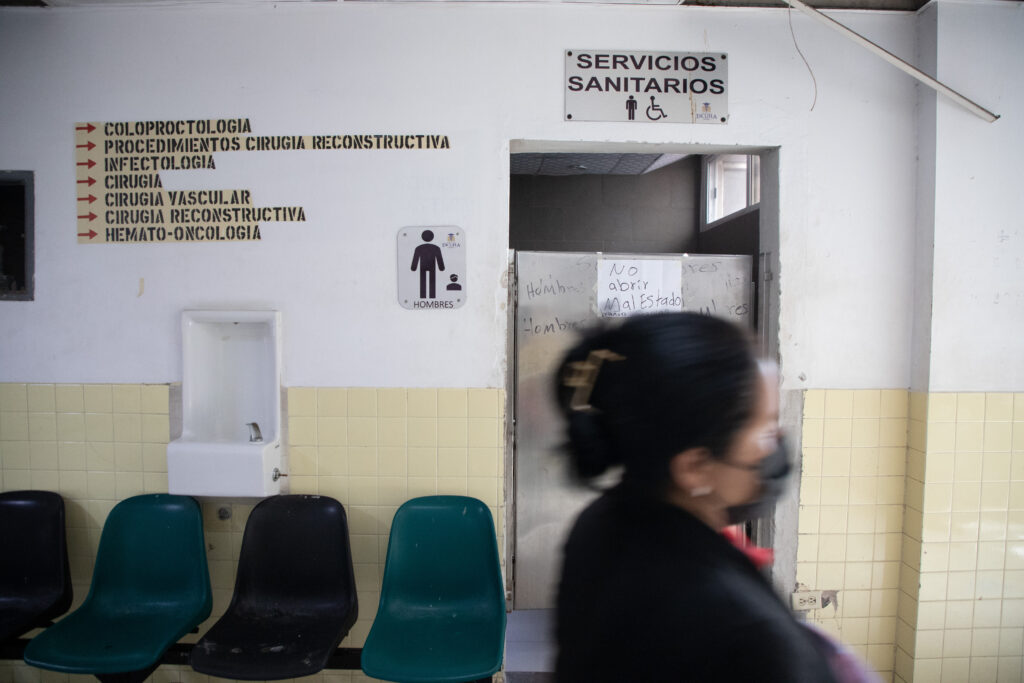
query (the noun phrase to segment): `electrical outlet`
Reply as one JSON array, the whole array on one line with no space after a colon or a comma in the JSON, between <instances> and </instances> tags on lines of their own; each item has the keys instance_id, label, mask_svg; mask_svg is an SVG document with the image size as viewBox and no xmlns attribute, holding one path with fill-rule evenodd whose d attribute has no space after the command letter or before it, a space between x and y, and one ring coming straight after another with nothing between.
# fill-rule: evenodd
<instances>
[{"instance_id":1,"label":"electrical outlet","mask_svg":"<svg viewBox=\"0 0 1024 683\"><path fill-rule=\"evenodd\" d=\"M798 591L791 594L792 609L799 611L806 611L818 609L823 607L822 595L820 591Z\"/></svg>"}]
</instances>

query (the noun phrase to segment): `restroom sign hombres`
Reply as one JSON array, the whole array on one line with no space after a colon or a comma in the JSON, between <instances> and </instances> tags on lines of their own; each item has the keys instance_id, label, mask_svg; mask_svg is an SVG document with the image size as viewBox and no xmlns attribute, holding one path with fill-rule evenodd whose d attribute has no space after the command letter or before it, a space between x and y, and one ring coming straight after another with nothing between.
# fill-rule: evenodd
<instances>
[{"instance_id":1,"label":"restroom sign hombres","mask_svg":"<svg viewBox=\"0 0 1024 683\"><path fill-rule=\"evenodd\" d=\"M675 52L657 52L574 49L565 51L565 119L573 121L600 121L638 123L726 123L728 119L728 80L727 55L723 53Z\"/></svg>"}]
</instances>

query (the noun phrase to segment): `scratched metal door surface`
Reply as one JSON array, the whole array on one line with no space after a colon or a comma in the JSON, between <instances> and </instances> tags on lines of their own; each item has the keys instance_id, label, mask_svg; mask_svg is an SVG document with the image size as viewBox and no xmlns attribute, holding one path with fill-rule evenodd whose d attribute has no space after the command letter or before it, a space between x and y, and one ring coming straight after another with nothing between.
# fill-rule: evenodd
<instances>
[{"instance_id":1,"label":"scratched metal door surface","mask_svg":"<svg viewBox=\"0 0 1024 683\"><path fill-rule=\"evenodd\" d=\"M579 331L599 322L598 299L607 305L607 293L598 291L598 283L608 286L607 272L599 278L599 268L610 268L623 262L672 262L681 274L678 290L682 309L720 315L749 326L751 257L668 254L647 255L520 251L516 255L514 446L514 486L513 609L542 609L554 607L563 543L575 517L598 493L574 483L569 476L568 461L559 448L564 442L564 426L554 400L553 376L563 354L577 341ZM599 485L610 485L616 476L613 472Z\"/></svg>"}]
</instances>

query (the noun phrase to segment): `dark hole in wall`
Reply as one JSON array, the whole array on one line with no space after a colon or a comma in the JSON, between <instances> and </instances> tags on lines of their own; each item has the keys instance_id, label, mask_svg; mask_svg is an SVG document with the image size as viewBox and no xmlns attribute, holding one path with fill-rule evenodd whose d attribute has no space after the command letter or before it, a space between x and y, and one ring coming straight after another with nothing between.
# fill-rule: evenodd
<instances>
[{"instance_id":1,"label":"dark hole in wall","mask_svg":"<svg viewBox=\"0 0 1024 683\"><path fill-rule=\"evenodd\" d=\"M31 300L32 296L32 204L33 188L31 172L13 171L0 173L0 299Z\"/></svg>"}]
</instances>

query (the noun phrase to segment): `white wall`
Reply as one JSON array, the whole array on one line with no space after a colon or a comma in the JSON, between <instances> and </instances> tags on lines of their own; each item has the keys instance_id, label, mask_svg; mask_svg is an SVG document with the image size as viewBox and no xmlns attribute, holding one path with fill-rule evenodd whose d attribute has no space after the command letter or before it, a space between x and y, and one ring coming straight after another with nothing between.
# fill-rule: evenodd
<instances>
[{"instance_id":1,"label":"white wall","mask_svg":"<svg viewBox=\"0 0 1024 683\"><path fill-rule=\"evenodd\" d=\"M944 2L939 5L937 28L937 78L1002 117L990 124L941 97L936 104L934 268L932 310L930 391L1020 391L1024 384L1024 220L1020 205L1020 171L1015 166L1024 152L1024 42L1024 2Z\"/></svg>"},{"instance_id":2,"label":"white wall","mask_svg":"<svg viewBox=\"0 0 1024 683\"><path fill-rule=\"evenodd\" d=\"M914 306L912 334L911 389L915 391L927 391L930 386L933 278L934 274L936 149L938 142L936 134L936 111L938 92L918 83L917 132L917 163L916 205ZM919 12L917 23L917 47L915 64L923 72L935 78L936 70L938 3L931 3Z\"/></svg>"},{"instance_id":3,"label":"white wall","mask_svg":"<svg viewBox=\"0 0 1024 683\"><path fill-rule=\"evenodd\" d=\"M0 381L161 382L181 380L178 312L193 307L273 307L285 315L285 384L328 386L500 386L504 384L509 145L511 140L657 143L683 150L696 145L779 147L782 315L780 337L786 388L909 386L914 214L915 91L912 79L795 12L794 32L817 80L816 102L811 76L794 48L786 10L507 4L268 3L257 6L175 6L95 9L0 8L0 168L36 171L36 300L30 303L0 302ZM247 116L259 134L376 133L442 133L451 137L451 151L298 152L218 154L216 171L166 176L166 186L252 187L256 205L302 205L308 222L264 225L262 243L80 246L75 239L73 123L80 122ZM728 52L731 120L727 125L566 123L562 119L562 50L569 48ZM404 225L460 224L468 239L468 304L455 312L405 311L395 301L395 232ZM908 13L836 13L843 22L909 60L914 58L915 18ZM988 148L970 172L999 172L1002 155ZM1010 116L1001 127L970 134L995 147L1014 123ZM967 89L986 92L1005 80ZM996 73L980 60L968 68Z\"/></svg>"}]
</instances>

